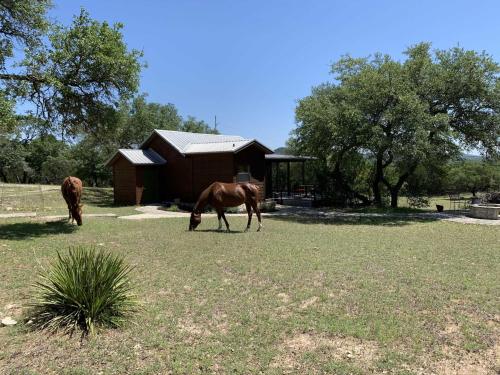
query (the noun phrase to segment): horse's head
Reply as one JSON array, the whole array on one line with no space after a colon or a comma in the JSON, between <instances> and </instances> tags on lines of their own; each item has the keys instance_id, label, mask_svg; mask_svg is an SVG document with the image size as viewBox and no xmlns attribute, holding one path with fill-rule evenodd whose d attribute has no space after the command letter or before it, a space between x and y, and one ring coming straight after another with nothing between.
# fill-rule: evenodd
<instances>
[{"instance_id":1,"label":"horse's head","mask_svg":"<svg viewBox=\"0 0 500 375\"><path fill-rule=\"evenodd\" d=\"M193 211L191 214L189 228L190 231L195 230L197 226L201 223L201 212Z\"/></svg>"},{"instance_id":2,"label":"horse's head","mask_svg":"<svg viewBox=\"0 0 500 375\"><path fill-rule=\"evenodd\" d=\"M71 213L72 217L76 220L78 226L81 226L82 224L82 204L78 204L71 209Z\"/></svg>"}]
</instances>

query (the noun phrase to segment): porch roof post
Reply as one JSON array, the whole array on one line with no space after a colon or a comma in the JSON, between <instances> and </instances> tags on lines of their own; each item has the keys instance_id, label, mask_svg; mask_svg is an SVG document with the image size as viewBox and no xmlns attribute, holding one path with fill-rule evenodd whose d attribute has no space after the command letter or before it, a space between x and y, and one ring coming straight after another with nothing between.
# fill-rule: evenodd
<instances>
[{"instance_id":1,"label":"porch roof post","mask_svg":"<svg viewBox=\"0 0 500 375\"><path fill-rule=\"evenodd\" d=\"M287 195L290 196L291 189L290 178L290 161L287 161Z\"/></svg>"},{"instance_id":2,"label":"porch roof post","mask_svg":"<svg viewBox=\"0 0 500 375\"><path fill-rule=\"evenodd\" d=\"M302 185L305 185L305 161L302 161L301 167L302 181Z\"/></svg>"}]
</instances>

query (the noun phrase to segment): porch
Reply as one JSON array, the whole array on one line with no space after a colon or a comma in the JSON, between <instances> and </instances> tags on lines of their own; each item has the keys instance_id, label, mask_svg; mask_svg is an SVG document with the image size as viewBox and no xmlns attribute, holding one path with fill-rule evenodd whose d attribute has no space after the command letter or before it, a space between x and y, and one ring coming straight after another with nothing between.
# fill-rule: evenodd
<instances>
[{"instance_id":1,"label":"porch","mask_svg":"<svg viewBox=\"0 0 500 375\"><path fill-rule=\"evenodd\" d=\"M312 207L318 198L318 192L311 175L311 171L306 169L306 164L316 159L315 158L306 156L301 156L278 154L265 154L266 166L266 180L265 195L266 199L273 199L278 203L284 205L293 206Z\"/></svg>"}]
</instances>

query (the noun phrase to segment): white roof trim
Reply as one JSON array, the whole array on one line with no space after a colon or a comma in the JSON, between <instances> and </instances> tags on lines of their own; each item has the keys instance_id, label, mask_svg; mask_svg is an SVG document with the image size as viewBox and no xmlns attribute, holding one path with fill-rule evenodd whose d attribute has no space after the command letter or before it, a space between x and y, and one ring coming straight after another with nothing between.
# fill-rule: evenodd
<instances>
[{"instance_id":1,"label":"white roof trim","mask_svg":"<svg viewBox=\"0 0 500 375\"><path fill-rule=\"evenodd\" d=\"M167 163L165 159L153 150L151 149L142 150L140 149L119 149L104 165L108 165L115 159L117 155L121 155L128 160L131 164L136 165L163 165Z\"/></svg>"}]
</instances>

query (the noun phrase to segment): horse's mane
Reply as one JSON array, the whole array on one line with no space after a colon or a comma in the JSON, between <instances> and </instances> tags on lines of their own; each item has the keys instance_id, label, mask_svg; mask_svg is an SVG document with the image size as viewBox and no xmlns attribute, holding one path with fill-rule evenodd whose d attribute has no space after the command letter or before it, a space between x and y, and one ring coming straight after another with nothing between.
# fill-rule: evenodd
<instances>
[{"instance_id":1,"label":"horse's mane","mask_svg":"<svg viewBox=\"0 0 500 375\"><path fill-rule=\"evenodd\" d=\"M201 211L207 204L211 196L214 183L208 187L204 190L203 190L198 199L193 209L193 212Z\"/></svg>"}]
</instances>

